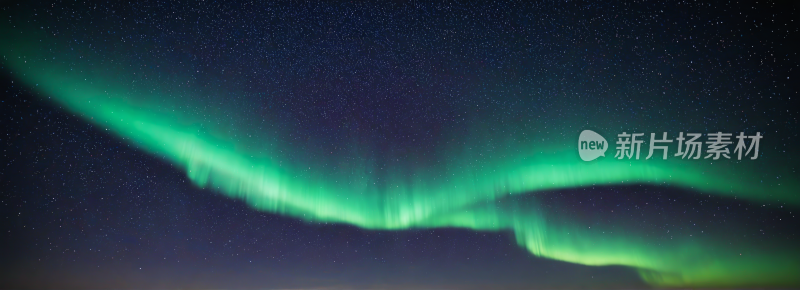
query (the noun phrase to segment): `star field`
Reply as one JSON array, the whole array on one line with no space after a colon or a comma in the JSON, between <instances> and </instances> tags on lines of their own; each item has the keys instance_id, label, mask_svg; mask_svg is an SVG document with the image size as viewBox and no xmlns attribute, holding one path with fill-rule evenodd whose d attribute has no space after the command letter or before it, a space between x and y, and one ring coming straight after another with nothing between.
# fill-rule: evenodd
<instances>
[{"instance_id":1,"label":"star field","mask_svg":"<svg viewBox=\"0 0 800 290\"><path fill-rule=\"evenodd\" d=\"M3 3L0 31L3 79L2 232L2 285L8 288L413 288L482 289L486 288L797 287L800 268L795 214L800 201L796 167L797 84L797 4L764 2L584 3L569 2L373 3L226 2L108 2ZM596 130L613 144L618 133L668 133L672 139L680 132L764 134L757 159L621 160L613 158L613 147L600 159L584 163L574 151L579 132Z\"/></svg>"}]
</instances>

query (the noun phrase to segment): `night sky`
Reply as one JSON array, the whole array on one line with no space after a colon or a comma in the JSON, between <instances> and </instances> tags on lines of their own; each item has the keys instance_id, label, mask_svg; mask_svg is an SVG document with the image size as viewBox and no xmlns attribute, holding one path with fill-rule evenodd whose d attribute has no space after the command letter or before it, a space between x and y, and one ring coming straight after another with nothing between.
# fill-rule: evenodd
<instances>
[{"instance_id":1,"label":"night sky","mask_svg":"<svg viewBox=\"0 0 800 290\"><path fill-rule=\"evenodd\" d=\"M355 2L138 1L134 3L57 1L34 3L2 3L0 27L0 145L0 289L486 289L702 287L725 288L800 287L800 193L798 141L800 6L791 2L483 2ZM670 143L669 159L646 159L651 133L676 139L680 133L713 133L733 133L730 159L702 158L695 160L676 157L677 143ZM582 161L577 153L578 135L590 129L605 137L611 148L596 161ZM614 158L618 133L644 133L641 159ZM762 135L757 158L737 160L734 150L739 132Z\"/></svg>"}]
</instances>

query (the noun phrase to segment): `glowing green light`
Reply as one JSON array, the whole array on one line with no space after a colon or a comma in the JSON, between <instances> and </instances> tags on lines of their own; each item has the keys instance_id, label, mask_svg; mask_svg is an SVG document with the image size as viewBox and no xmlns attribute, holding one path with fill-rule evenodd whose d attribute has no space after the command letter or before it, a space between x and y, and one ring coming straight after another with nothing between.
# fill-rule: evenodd
<instances>
[{"instance_id":1,"label":"glowing green light","mask_svg":"<svg viewBox=\"0 0 800 290\"><path fill-rule=\"evenodd\" d=\"M748 168L679 160L658 161L654 160L622 161L608 157L589 162L579 160L574 144L544 144L505 158L485 158L470 164L457 154L450 156L441 168L405 168L397 171L412 172L392 176L380 186L374 186L376 177L362 170L349 174L322 169L315 174L314 164L292 164L276 158L259 158L229 137L199 132L195 124L213 128L213 123L178 112L171 114L156 97L138 99L125 85L115 82L114 77L124 73L124 69L82 63L67 65L45 60L44 56L34 54L23 45L8 44L3 47L8 66L17 78L69 110L154 154L162 156L185 171L190 179L198 185L246 202L254 208L306 220L345 223L369 229L393 230L414 228L457 227L479 230L507 230L513 232L519 245L537 256L587 265L621 265L635 267L646 282L664 286L712 286L797 285L800 269L796 255L766 250L753 250L744 255L715 241L697 238L664 241L619 229L613 236L573 223L544 215L534 202L511 209L501 209L494 203L500 198L546 190L589 186L645 183L689 188L706 193L764 201L780 201L795 205L800 204L796 181L763 184ZM258 136L263 140L282 136Z\"/></svg>"}]
</instances>

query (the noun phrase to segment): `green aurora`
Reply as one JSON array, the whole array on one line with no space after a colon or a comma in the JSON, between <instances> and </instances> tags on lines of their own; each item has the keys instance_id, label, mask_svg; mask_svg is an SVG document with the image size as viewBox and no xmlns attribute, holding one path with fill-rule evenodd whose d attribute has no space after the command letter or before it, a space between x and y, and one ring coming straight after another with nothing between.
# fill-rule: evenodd
<instances>
[{"instance_id":1,"label":"green aurora","mask_svg":"<svg viewBox=\"0 0 800 290\"><path fill-rule=\"evenodd\" d=\"M703 193L766 203L781 203L793 207L800 206L799 185L792 179L763 181L750 160L715 165L708 160L690 161L673 158L666 160L615 160L611 148L605 157L592 162L580 162L574 144L581 129L573 127L562 139L552 139L542 145L530 139L508 145L509 150L486 151L492 138L471 138L470 149L447 148L440 164L417 168L402 165L387 169L386 179L377 174L369 160L337 167L318 162L309 164L299 156L306 147L291 147L281 141L284 136L258 133L254 142L243 140L225 128L235 126L180 109L183 103L193 99L192 93L161 95L152 81L126 73L125 66L109 62L92 64L92 52L84 44L81 53L60 53L43 47L66 48L54 41L47 46L30 36L20 37L5 32L2 50L5 66L12 76L54 103L150 153L164 158L185 172L197 185L246 202L256 209L309 221L343 223L374 230L399 230L415 228L454 227L485 231L508 231L513 233L518 244L536 256L592 266L621 265L635 268L646 282L658 286L800 286L800 256L791 244L768 247L762 245L728 246L712 238L684 238L664 241L655 236L644 236L617 224L612 236L572 221L569 217L545 214L535 202L499 205L499 201L514 195L535 195L537 191L604 185L650 184L684 188ZM618 133L612 125L595 124L606 137ZM478 128L471 128L472 132L461 139L489 134ZM355 159L366 154L353 147L347 154ZM254 144L263 144L264 148L254 149ZM142 84L131 84L131 78ZM224 108L215 114L222 116ZM768 169L780 172L780 167Z\"/></svg>"}]
</instances>

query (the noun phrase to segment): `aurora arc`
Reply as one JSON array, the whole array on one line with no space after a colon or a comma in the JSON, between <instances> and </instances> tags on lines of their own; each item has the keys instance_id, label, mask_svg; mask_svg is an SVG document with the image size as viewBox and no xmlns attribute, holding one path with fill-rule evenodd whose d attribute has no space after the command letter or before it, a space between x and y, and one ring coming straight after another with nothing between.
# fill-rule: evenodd
<instances>
[{"instance_id":1,"label":"aurora arc","mask_svg":"<svg viewBox=\"0 0 800 290\"><path fill-rule=\"evenodd\" d=\"M388 181L384 186L371 186L375 178L367 174L344 174L326 178L326 173L305 173L300 168L316 169L311 165L277 162L273 159L255 157L230 137L198 132L193 124L214 125L197 118L166 114L154 103L138 100L114 77L125 73L120 69L95 74L87 64L75 73L22 41L11 41L2 47L7 67L14 77L72 112L153 154L161 156L184 171L193 182L230 197L243 200L256 209L310 221L342 223L375 230L398 230L416 228L454 227L478 230L513 232L518 244L536 256L592 266L621 265L636 268L645 282L660 286L698 286L797 285L800 281L800 262L792 250L771 252L756 250L744 257L734 254L741 250L720 246L709 238L679 239L669 243L657 242L636 234L617 229L618 235L608 236L566 220L556 220L541 213L535 203L502 210L494 204L497 200L515 195L534 194L538 191L599 185L650 184L675 186L712 194L761 201L782 201L794 206L800 205L800 198L795 194L800 187L793 181L764 185L745 170L699 163L689 166L682 160L624 162L607 157L591 162L580 162L572 144L550 144L532 151L526 158L510 158L482 161L481 166L468 167L452 158L443 174L415 174L411 177ZM535 155L543 150L548 154ZM449 176L437 179L431 176Z\"/></svg>"}]
</instances>

